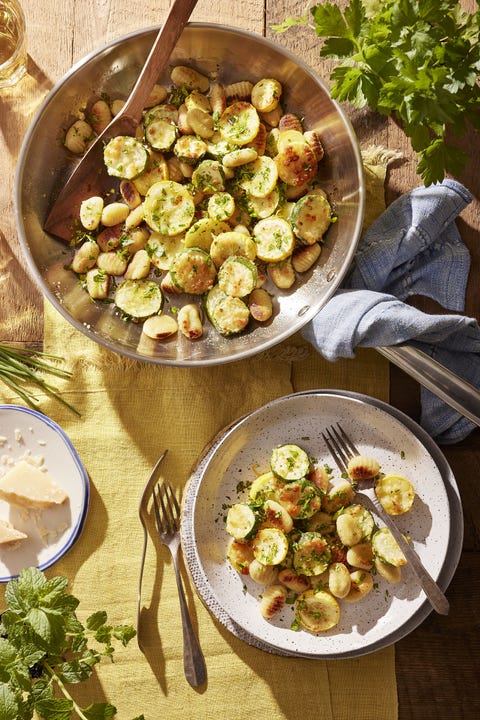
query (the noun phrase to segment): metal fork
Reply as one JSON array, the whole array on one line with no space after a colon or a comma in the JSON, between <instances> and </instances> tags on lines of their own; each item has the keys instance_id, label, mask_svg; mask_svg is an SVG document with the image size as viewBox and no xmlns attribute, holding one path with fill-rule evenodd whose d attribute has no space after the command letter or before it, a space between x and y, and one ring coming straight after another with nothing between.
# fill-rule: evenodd
<instances>
[{"instance_id":1,"label":"metal fork","mask_svg":"<svg viewBox=\"0 0 480 720\"><path fill-rule=\"evenodd\" d=\"M204 683L206 676L206 665L200 646L192 625L186 601L178 563L180 547L180 509L179 504L171 487L167 482L157 484L153 491L153 500L157 529L162 543L168 547L172 556L179 597L181 611L183 635L184 669L185 677L191 686L196 687Z\"/></svg>"},{"instance_id":2,"label":"metal fork","mask_svg":"<svg viewBox=\"0 0 480 720\"><path fill-rule=\"evenodd\" d=\"M407 541L399 530L389 514L385 510L374 494L372 497L356 490L357 496L363 505L378 516L390 530L392 534L405 556L427 597L433 609L439 614L446 615L449 611L449 603L444 594L424 567L415 551ZM343 473L347 473L348 460L361 454L338 422L336 427L332 426L322 433L323 438L336 464ZM375 487L373 479L362 483L366 489Z\"/></svg>"}]
</instances>

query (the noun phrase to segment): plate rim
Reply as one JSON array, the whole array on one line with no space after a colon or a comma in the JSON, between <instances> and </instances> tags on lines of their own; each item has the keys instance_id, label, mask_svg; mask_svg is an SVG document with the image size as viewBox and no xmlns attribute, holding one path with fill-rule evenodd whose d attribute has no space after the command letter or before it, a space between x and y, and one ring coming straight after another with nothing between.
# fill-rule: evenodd
<instances>
[{"instance_id":1,"label":"plate rim","mask_svg":"<svg viewBox=\"0 0 480 720\"><path fill-rule=\"evenodd\" d=\"M61 559L73 546L79 538L83 530L88 512L90 497L90 479L83 463L72 441L65 431L52 419L38 410L28 407L12 404L5 404L0 404L0 413L5 410L25 413L32 416L52 430L60 437L66 446L78 470L81 477L83 492L83 504L76 523L71 532L68 538L55 554L42 562L35 564L37 568L42 571L46 570ZM9 581L18 577L18 573L12 573L11 575L0 575L0 583L8 583Z\"/></svg>"},{"instance_id":2,"label":"plate rim","mask_svg":"<svg viewBox=\"0 0 480 720\"><path fill-rule=\"evenodd\" d=\"M194 579L193 568L198 566L196 549L193 542L193 523L195 495L200 485L204 469L212 457L218 444L245 421L278 404L304 396L330 396L359 401L380 409L404 425L426 449L437 467L444 483L450 514L450 536L448 550L439 573L437 582L443 591L447 589L456 571L462 550L464 527L461 498L454 475L442 451L428 433L415 421L400 410L377 398L353 391L332 389L313 389L294 392L278 397L239 417L220 430L204 448L192 470L183 493L181 533L182 547L188 572L198 596L211 615L236 637L250 645L276 655L313 659L341 659L366 655L393 644L407 635L420 625L433 610L426 598L420 606L403 625L366 646L342 652L325 653L295 652L280 648L252 634L236 623L222 607L214 593L209 591L207 586L200 589Z\"/></svg>"}]
</instances>

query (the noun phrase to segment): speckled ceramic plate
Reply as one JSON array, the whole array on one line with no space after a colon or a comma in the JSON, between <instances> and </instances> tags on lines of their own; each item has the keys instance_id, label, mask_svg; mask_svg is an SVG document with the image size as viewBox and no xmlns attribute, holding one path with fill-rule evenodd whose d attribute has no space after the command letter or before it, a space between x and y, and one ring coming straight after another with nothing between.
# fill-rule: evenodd
<instances>
[{"instance_id":1,"label":"speckled ceramic plate","mask_svg":"<svg viewBox=\"0 0 480 720\"><path fill-rule=\"evenodd\" d=\"M340 623L330 631L317 635L290 629L294 614L292 606L288 604L280 616L271 621L262 619L258 606L262 588L247 577L238 575L226 561L228 538L224 524L225 508L240 498L237 487L268 468L270 452L275 445L286 442L298 442L314 457L333 465L320 433L332 422L340 422L360 450L379 459L383 472L398 472L410 478L416 487L416 498L412 510L396 519L401 530L409 535L415 549L429 572L445 591L457 567L462 545L463 525L461 502L454 477L442 453L429 436L408 417L378 400L354 393L318 390L294 394L277 399L237 421L220 433L206 450L194 470L184 496L182 540L186 561L200 596L213 615L235 635L250 644L273 653L314 658L338 658L362 655L389 645L409 633L425 619L432 610L408 565L402 569L402 581L394 586L376 575L374 590L360 602L349 604L341 601Z\"/></svg>"},{"instance_id":2,"label":"speckled ceramic plate","mask_svg":"<svg viewBox=\"0 0 480 720\"><path fill-rule=\"evenodd\" d=\"M0 476L4 475L12 465L26 456L46 469L54 481L68 493L68 500L59 506L28 513L0 499L0 518L8 521L17 529L27 534L28 538L11 548L0 547L0 582L6 582L18 575L22 568L34 566L44 570L62 557L77 540L83 528L87 512L89 499L89 477L70 439L58 425L46 416L29 408L11 405L0 405Z\"/></svg>"}]
</instances>

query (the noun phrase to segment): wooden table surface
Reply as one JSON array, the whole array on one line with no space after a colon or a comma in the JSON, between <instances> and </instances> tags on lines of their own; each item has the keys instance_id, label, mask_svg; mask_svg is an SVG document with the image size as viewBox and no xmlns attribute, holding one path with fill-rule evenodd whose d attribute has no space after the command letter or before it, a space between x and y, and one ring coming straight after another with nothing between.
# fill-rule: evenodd
<instances>
[{"instance_id":1,"label":"wooden table surface","mask_svg":"<svg viewBox=\"0 0 480 720\"><path fill-rule=\"evenodd\" d=\"M43 322L41 294L28 275L16 234L13 212L13 187L16 162L23 138L35 111L48 92L73 64L95 49L127 32L161 23L169 6L166 0L134 5L126 0L76 0L60 4L53 0L22 0L27 19L29 59L28 75L15 89L0 92L0 166L2 189L0 196L0 342L20 342L41 347ZM454 472L464 505L465 531L463 551L459 566L447 593L452 608L448 617L430 615L422 625L395 645L400 720L446 720L473 719L480 716L480 697L477 689L480 672L480 479L480 430L475 430L464 442L442 448ZM200 0L191 20L228 24L258 33L275 40L300 58L327 80L331 66L320 60L318 40L311 30L301 27L277 37L270 27L290 15L302 15L305 5L303 0L246 0L225 4L218 0ZM420 183L411 146L399 128L386 118L346 107L362 147L373 143L402 152L403 158L389 168L385 198L389 202ZM476 197L459 220L460 231L471 253L472 265L465 313L480 319L480 245L478 241L480 226L480 202ZM391 367L391 403L417 420L419 410L419 386L398 369ZM460 179L475 196L480 168L480 137L472 135L462 141L470 156L470 162ZM435 311L433 304L420 299L417 304L424 309ZM474 8L474 0L465 0L465 7Z\"/></svg>"}]
</instances>

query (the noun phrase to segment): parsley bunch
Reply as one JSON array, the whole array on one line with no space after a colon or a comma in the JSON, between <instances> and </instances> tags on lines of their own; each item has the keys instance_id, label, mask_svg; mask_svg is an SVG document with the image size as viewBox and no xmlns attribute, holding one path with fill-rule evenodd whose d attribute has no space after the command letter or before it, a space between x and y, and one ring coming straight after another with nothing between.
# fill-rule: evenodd
<instances>
[{"instance_id":1,"label":"parsley bunch","mask_svg":"<svg viewBox=\"0 0 480 720\"><path fill-rule=\"evenodd\" d=\"M30 720L35 715L45 720L70 720L73 714L82 720L108 720L116 716L116 709L108 703L94 703L82 709L70 695L66 685L84 681L90 677L96 664L106 655L113 661L113 641L118 639L124 646L136 635L132 626L109 626L105 611L96 612L87 619L85 628L74 614L80 601L66 592L67 580L63 577L54 577L48 580L38 568L28 568L21 571L18 579L11 580L6 586L5 597L8 607L1 616L0 633L0 716L3 720ZM91 649L88 644L91 637L101 649ZM145 720L142 714L134 720Z\"/></svg>"},{"instance_id":2,"label":"parsley bunch","mask_svg":"<svg viewBox=\"0 0 480 720\"><path fill-rule=\"evenodd\" d=\"M480 10L468 14L456 0L351 0L342 12L337 4L327 2L313 6L310 10L316 35L324 39L320 52L321 56L340 60L329 77L332 81L331 96L340 101L348 101L358 107L369 106L371 110L394 117L402 126L419 157L418 170L426 185L442 181L446 174L459 175L467 162L467 154L454 143L467 131L467 121L476 130L480 129L480 88L478 81L480 74ZM309 24L306 15L299 18L288 18L275 30L282 32L297 24Z\"/></svg>"}]
</instances>

